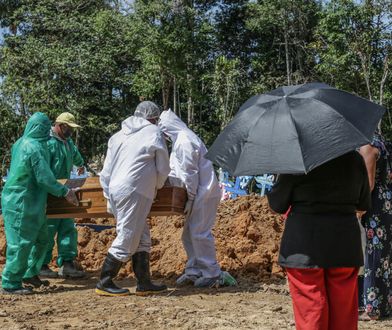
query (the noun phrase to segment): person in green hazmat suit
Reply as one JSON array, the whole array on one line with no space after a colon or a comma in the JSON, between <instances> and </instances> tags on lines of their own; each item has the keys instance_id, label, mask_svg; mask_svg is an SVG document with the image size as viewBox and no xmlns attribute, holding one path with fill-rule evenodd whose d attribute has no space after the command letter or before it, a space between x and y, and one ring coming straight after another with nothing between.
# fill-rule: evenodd
<instances>
[{"instance_id":1,"label":"person in green hazmat suit","mask_svg":"<svg viewBox=\"0 0 392 330\"><path fill-rule=\"evenodd\" d=\"M12 294L28 294L32 292L30 285L37 287L50 284L46 281L41 281L38 277L46 251L48 238L46 212L47 193L49 193L58 197L63 196L71 203L77 205L78 201L74 191L57 182L49 166L49 154L47 146L51 124L50 120L45 114L37 112L29 118L23 136L16 141L12 148L10 172L3 190L1 200L7 246L6 253L6 263L2 275L2 285L3 293ZM23 288L23 283L29 285Z\"/></svg>"},{"instance_id":2,"label":"person in green hazmat suit","mask_svg":"<svg viewBox=\"0 0 392 330\"><path fill-rule=\"evenodd\" d=\"M78 254L77 235L74 219L70 218L62 219L48 219L48 238L49 242L45 258L39 275L43 277L54 278L58 276L68 278L81 278L86 275L83 271L76 269L74 261ZM73 165L77 166L79 175L84 173L84 161L78 149L74 144L71 138L74 129L81 128L75 123L75 118L71 113L65 112L57 117L55 124L50 133L51 137L47 143L49 151L49 161L50 167L56 179L69 179ZM56 233L57 233L57 249L58 251L57 264L60 268L58 274L47 266L52 261L52 251L54 246Z\"/></svg>"}]
</instances>

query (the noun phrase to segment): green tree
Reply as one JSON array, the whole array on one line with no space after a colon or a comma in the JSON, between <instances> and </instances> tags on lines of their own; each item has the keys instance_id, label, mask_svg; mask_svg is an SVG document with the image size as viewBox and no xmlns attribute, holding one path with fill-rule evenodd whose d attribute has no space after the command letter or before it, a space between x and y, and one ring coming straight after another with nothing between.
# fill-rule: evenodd
<instances>
[{"instance_id":1,"label":"green tree","mask_svg":"<svg viewBox=\"0 0 392 330\"><path fill-rule=\"evenodd\" d=\"M22 135L25 124L24 118L16 114L13 109L0 98L0 116L1 120L0 133L0 142L1 140L0 149L0 192L2 187L2 182L1 178L6 175L6 171L9 166L10 155L11 151L11 147L16 138Z\"/></svg>"},{"instance_id":2,"label":"green tree","mask_svg":"<svg viewBox=\"0 0 392 330\"><path fill-rule=\"evenodd\" d=\"M309 1L291 0L263 1L262 0L255 2L249 2L248 8L246 25L248 29L254 32L257 36L254 41L256 54L252 60L253 75L255 76L257 82L252 91L257 92L268 90L284 84L288 85L302 83L306 82L313 79L313 69L315 61L313 55L308 46L313 39L313 33L318 21L317 15L320 9L320 1Z\"/></svg>"},{"instance_id":3,"label":"green tree","mask_svg":"<svg viewBox=\"0 0 392 330\"><path fill-rule=\"evenodd\" d=\"M381 0L373 1L333 0L327 4L321 14L321 18L316 33L316 40L312 45L318 58L316 69L322 80L337 87L357 94L383 105L388 108L392 106L392 102L390 90L391 84L390 72L392 63L391 57L392 43L392 2ZM384 121L390 135L391 125L390 114L387 113L388 121Z\"/></svg>"},{"instance_id":4,"label":"green tree","mask_svg":"<svg viewBox=\"0 0 392 330\"><path fill-rule=\"evenodd\" d=\"M133 33L139 36L140 44L137 56L139 63L139 68L135 74L135 91L145 97L152 97L156 92L161 91L162 104L164 108L172 107L175 112L182 115L182 109L185 105L187 122L191 125L195 124L195 106L201 98L202 83L197 77L201 75L200 71L206 68L205 62L209 57L212 29L209 18L208 12L214 2L203 1L167 0L140 1L136 0L133 21Z\"/></svg>"},{"instance_id":5,"label":"green tree","mask_svg":"<svg viewBox=\"0 0 392 330\"><path fill-rule=\"evenodd\" d=\"M239 66L240 62L238 59L234 59L230 60L223 56L221 56L216 59L215 66L215 70L212 75L212 83L213 99L218 120L220 123L220 129L223 129L228 123L240 105L241 97L240 99L239 93L242 83L241 81L242 73Z\"/></svg>"},{"instance_id":6,"label":"green tree","mask_svg":"<svg viewBox=\"0 0 392 330\"><path fill-rule=\"evenodd\" d=\"M130 31L130 22L127 17L116 11L105 1L80 1L68 0L59 2L54 0L43 0L39 1L25 0L8 15L7 20L8 24L17 27L17 33L8 35L1 50L0 74L4 77L2 84L2 90L14 109L18 109L22 117L36 111L44 111L53 119L61 112L68 111L73 112L83 127L77 139L83 141L81 148L85 156L90 159L95 155L101 155L106 149L106 143L109 135L118 127L119 119L131 113L132 106L138 101L131 93L132 77L134 70L134 36Z\"/></svg>"}]
</instances>

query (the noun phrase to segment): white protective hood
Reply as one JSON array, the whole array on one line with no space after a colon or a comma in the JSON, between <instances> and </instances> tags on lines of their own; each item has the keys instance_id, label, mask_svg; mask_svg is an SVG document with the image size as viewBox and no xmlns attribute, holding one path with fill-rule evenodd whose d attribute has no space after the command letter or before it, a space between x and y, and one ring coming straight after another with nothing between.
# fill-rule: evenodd
<instances>
[{"instance_id":1,"label":"white protective hood","mask_svg":"<svg viewBox=\"0 0 392 330\"><path fill-rule=\"evenodd\" d=\"M121 130L112 136L109 141L107 153L103 169L100 175L100 181L106 198L113 196L129 196L132 192L136 192L148 198L153 199L156 187L158 189L162 187L170 171L168 152L165 142L158 127L145 119L140 117L131 116L122 122L122 126Z\"/></svg>"},{"instance_id":2,"label":"white protective hood","mask_svg":"<svg viewBox=\"0 0 392 330\"><path fill-rule=\"evenodd\" d=\"M121 130L125 135L129 135L133 133L135 133L144 128L150 125L152 125L149 121L141 117L130 116L122 122L121 126Z\"/></svg>"},{"instance_id":3,"label":"white protective hood","mask_svg":"<svg viewBox=\"0 0 392 330\"><path fill-rule=\"evenodd\" d=\"M180 178L187 188L189 198L195 198L195 203L194 208L201 207L204 200L210 198L220 197L221 193L215 173L211 162L204 157L207 152L205 145L197 135L185 125L185 123L170 109L161 113L159 127L172 141L172 152L170 156L170 166L171 170L170 175Z\"/></svg>"}]
</instances>

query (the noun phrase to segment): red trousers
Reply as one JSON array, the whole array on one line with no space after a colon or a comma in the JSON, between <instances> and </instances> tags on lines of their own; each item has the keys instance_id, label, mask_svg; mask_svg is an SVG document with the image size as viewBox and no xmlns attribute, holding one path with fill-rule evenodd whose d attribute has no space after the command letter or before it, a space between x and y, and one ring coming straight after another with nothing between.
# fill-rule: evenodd
<instances>
[{"instance_id":1,"label":"red trousers","mask_svg":"<svg viewBox=\"0 0 392 330\"><path fill-rule=\"evenodd\" d=\"M293 305L296 327L297 330L356 330L358 326L358 301L357 280L358 268L326 268L308 269L286 268Z\"/></svg>"}]
</instances>

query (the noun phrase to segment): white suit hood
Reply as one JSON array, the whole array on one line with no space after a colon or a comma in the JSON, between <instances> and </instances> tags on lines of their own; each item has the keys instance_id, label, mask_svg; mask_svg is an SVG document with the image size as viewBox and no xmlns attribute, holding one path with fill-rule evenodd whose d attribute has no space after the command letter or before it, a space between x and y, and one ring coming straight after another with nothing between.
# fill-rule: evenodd
<instances>
[{"instance_id":1,"label":"white suit hood","mask_svg":"<svg viewBox=\"0 0 392 330\"><path fill-rule=\"evenodd\" d=\"M151 123L145 119L141 117L130 116L122 122L121 129L121 130L125 135L129 135L138 131L149 125L151 125Z\"/></svg>"},{"instance_id":2,"label":"white suit hood","mask_svg":"<svg viewBox=\"0 0 392 330\"><path fill-rule=\"evenodd\" d=\"M148 198L153 200L155 191L162 187L170 171L169 162L169 158L166 144L158 127L145 119L140 117L131 116L122 122L122 129L109 139L107 154L105 160L103 169L100 175L100 181L105 197L109 199L113 196L117 199L125 196L129 196L135 192Z\"/></svg>"},{"instance_id":3,"label":"white suit hood","mask_svg":"<svg viewBox=\"0 0 392 330\"><path fill-rule=\"evenodd\" d=\"M173 143L177 140L177 137L180 132L188 132L190 136L195 135L197 141L199 139L186 125L174 112L169 109L169 110L161 112L159 126L162 131L163 132L168 136L169 136Z\"/></svg>"},{"instance_id":4,"label":"white suit hood","mask_svg":"<svg viewBox=\"0 0 392 330\"><path fill-rule=\"evenodd\" d=\"M204 199L219 197L221 194L216 176L211 162L205 158L207 150L204 144L198 136L191 130L185 124L174 112L168 110L162 112L160 118L159 126L163 133L170 137L172 141L172 152L170 156L170 166L171 170L170 175L180 178L187 188L188 194L188 198L195 199L194 208L202 207Z\"/></svg>"}]
</instances>

